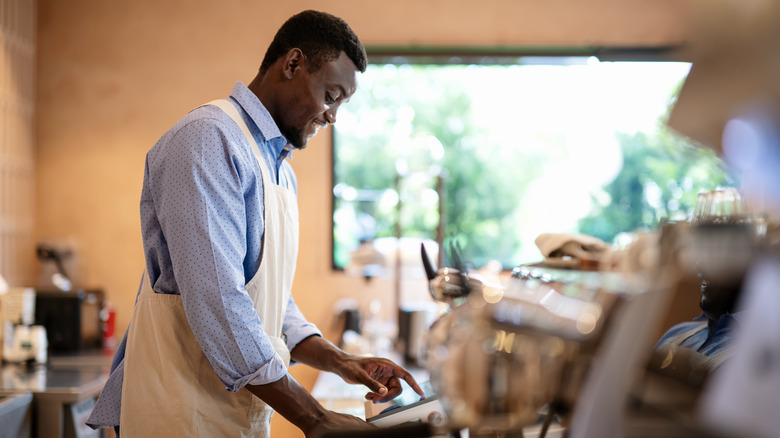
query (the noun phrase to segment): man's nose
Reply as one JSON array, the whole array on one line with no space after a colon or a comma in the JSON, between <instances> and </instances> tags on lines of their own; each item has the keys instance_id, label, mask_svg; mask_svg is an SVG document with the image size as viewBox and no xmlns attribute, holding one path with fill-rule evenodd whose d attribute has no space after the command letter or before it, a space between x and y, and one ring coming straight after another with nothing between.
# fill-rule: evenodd
<instances>
[{"instance_id":1,"label":"man's nose","mask_svg":"<svg viewBox=\"0 0 780 438\"><path fill-rule=\"evenodd\" d=\"M335 124L336 120L337 107L331 107L330 109L326 110L324 114L326 122L330 124Z\"/></svg>"}]
</instances>

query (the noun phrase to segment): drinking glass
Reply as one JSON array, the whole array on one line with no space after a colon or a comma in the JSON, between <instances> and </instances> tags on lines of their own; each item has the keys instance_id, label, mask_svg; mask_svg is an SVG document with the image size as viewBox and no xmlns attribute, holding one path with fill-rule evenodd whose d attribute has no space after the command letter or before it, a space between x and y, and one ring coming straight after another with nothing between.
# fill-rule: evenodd
<instances>
[{"instance_id":1,"label":"drinking glass","mask_svg":"<svg viewBox=\"0 0 780 438\"><path fill-rule=\"evenodd\" d=\"M700 193L698 197L693 216L693 222L704 222L717 223L738 222L745 214L746 210L744 201L739 191L734 188L720 188L704 193Z\"/></svg>"}]
</instances>

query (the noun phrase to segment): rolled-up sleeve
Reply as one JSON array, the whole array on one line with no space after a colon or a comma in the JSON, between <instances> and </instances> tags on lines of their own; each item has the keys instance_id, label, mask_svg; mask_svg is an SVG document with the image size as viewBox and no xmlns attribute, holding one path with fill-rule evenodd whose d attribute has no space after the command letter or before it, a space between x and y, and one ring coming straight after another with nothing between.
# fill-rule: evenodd
<instances>
[{"instance_id":1,"label":"rolled-up sleeve","mask_svg":"<svg viewBox=\"0 0 780 438\"><path fill-rule=\"evenodd\" d=\"M302 313L297 306L291 294L290 296L286 311L282 329L288 349L292 351L298 343L311 336L323 336L318 328L313 324L307 321Z\"/></svg>"},{"instance_id":2,"label":"rolled-up sleeve","mask_svg":"<svg viewBox=\"0 0 780 438\"><path fill-rule=\"evenodd\" d=\"M262 191L262 185L251 168L251 152L235 146L240 143L221 121L207 118L193 121L181 127L160 150L151 151L147 158L147 176L150 180L150 196L157 217L141 222L148 223L157 221L170 257L170 267L158 266L158 270L173 269L164 278L175 278L175 286L182 299L187 319L200 346L216 374L229 391L236 391L248 383L257 384L271 383L286 374L286 366L263 330L263 325L245 288L247 282L244 263L247 255L248 214L246 206L248 191ZM147 260L155 258L147 254Z\"/></svg>"}]
</instances>

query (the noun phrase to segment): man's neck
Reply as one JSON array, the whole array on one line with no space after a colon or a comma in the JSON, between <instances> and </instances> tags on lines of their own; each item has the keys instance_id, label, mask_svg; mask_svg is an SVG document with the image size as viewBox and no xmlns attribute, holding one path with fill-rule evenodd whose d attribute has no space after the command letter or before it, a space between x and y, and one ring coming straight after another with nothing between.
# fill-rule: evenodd
<instances>
[{"instance_id":1,"label":"man's neck","mask_svg":"<svg viewBox=\"0 0 780 438\"><path fill-rule=\"evenodd\" d=\"M265 74L258 74L250 83L247 87L260 101L275 121L276 119L275 115L276 113L274 94L270 91L274 88L268 85L269 77L268 72Z\"/></svg>"}]
</instances>

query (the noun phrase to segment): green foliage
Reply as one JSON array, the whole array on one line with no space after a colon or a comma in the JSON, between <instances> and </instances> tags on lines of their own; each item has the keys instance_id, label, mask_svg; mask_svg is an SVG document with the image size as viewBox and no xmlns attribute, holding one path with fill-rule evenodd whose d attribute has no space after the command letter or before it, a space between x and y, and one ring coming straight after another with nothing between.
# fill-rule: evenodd
<instances>
[{"instance_id":1,"label":"green foliage","mask_svg":"<svg viewBox=\"0 0 780 438\"><path fill-rule=\"evenodd\" d=\"M406 129L405 135L409 138L432 135L440 141L445 150L442 164L445 181L445 234L464 236L464 258L480 265L500 253L508 260L521 245L519 237L504 231L513 227L512 218L518 202L517 196L534 177L537 167L524 168L521 163L539 161L541 157L533 157L519 149L493 148L483 142L484 131L472 121L471 99L458 83L457 71L467 68L463 66L446 67L453 74L441 73L442 67L418 66L383 66L380 71L371 71L371 83L360 84L366 93L357 93L348 104L348 112L356 118L354 127L373 126L373 130L356 130L340 126L335 139L337 154L334 161L336 182L345 182L356 188L379 190L395 187L395 164L399 149L392 144L397 133ZM434 238L438 217L437 206L422 205L411 195L411 201L404 202L401 224L405 236ZM395 211L391 209L378 210L375 202L353 202L349 208L372 215L377 221L376 237L394 236ZM348 252L343 248L354 248L358 239L341 230L336 222L334 229L337 265L344 265ZM403 114L408 114L402 107L410 108L414 116L410 127L404 126ZM431 178L427 187L435 190L435 181ZM437 69L437 75L426 74L432 68ZM344 206L344 202L337 199L337 209ZM402 199L409 195L401 190Z\"/></svg>"},{"instance_id":2,"label":"green foliage","mask_svg":"<svg viewBox=\"0 0 780 438\"><path fill-rule=\"evenodd\" d=\"M624 158L621 173L603 189L608 196L609 202L599 202L593 197L594 212L579 221L580 232L597 237L611 243L618 233L655 229L663 219L685 219L692 213L699 191L734 184L720 159L709 149L693 145L690 141L675 134L660 123L658 129L653 133L619 134L618 138Z\"/></svg>"},{"instance_id":3,"label":"green foliage","mask_svg":"<svg viewBox=\"0 0 780 438\"><path fill-rule=\"evenodd\" d=\"M354 199L342 194L334 200L334 259L336 266L344 267L360 238L394 236L398 221L396 200L400 197L402 204L400 223L404 236L434 239L439 206L428 197L436 184L433 176L408 175L397 180L396 164L413 140L433 136L442 144L444 155L440 163L445 183L445 235L456 239L463 251L462 259L480 267L490 259L498 259L507 267L536 256L533 239L540 232L561 232L576 231L598 237L610 243L618 233L656 227L662 219L686 217L693 209L698 191L733 184L722 163L710 150L695 146L672 132L659 121L658 127L650 132L620 133L617 138L623 158L623 165L617 176L600 191L591 195L591 213L578 221L572 220L568 226L578 225L578 230L557 230L545 221L554 212L547 210L554 195L533 193L541 188L533 185L546 176L564 184L577 184L556 172L551 164L568 161L567 133L528 126L517 119L518 131L500 138L476 121L470 91L464 87L465 75L475 70L476 66L370 65L366 74L361 77L360 90L339 112L339 127L334 133L334 184L348 186L359 194ZM551 111L550 121L557 121L558 112ZM534 205L541 197L547 204ZM529 225L547 227L541 231ZM509 102L519 107L524 102Z\"/></svg>"}]
</instances>

